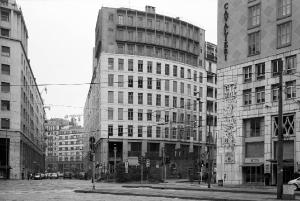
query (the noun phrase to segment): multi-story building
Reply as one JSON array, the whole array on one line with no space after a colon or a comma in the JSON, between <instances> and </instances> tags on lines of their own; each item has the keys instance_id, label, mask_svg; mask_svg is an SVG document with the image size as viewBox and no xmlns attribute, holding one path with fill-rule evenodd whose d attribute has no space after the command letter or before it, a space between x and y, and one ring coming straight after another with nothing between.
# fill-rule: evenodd
<instances>
[{"instance_id":1,"label":"multi-story building","mask_svg":"<svg viewBox=\"0 0 300 201\"><path fill-rule=\"evenodd\" d=\"M284 150L283 154L284 162L283 174L285 183L300 171L300 151L299 144L300 138L299 121L299 96L300 92L298 88L299 82L299 72L300 40L300 12L298 12L300 1L284 0L269 1L255 0L233 0L229 1L219 0L218 5L219 10L218 17L218 110L218 126L217 179L222 179L229 183L257 183L276 184L277 164L276 153L278 138L278 97L283 96L283 118ZM278 93L280 67L283 67L283 94Z\"/></svg>"},{"instance_id":2,"label":"multi-story building","mask_svg":"<svg viewBox=\"0 0 300 201\"><path fill-rule=\"evenodd\" d=\"M83 154L83 143L84 129L80 126L73 123L74 121L69 122L68 120L62 119L49 119L45 125L47 139L46 142L47 146L46 153L46 170L49 172L65 172L67 171L72 172L75 174L81 172L83 169L83 162L82 158Z\"/></svg>"},{"instance_id":3,"label":"multi-story building","mask_svg":"<svg viewBox=\"0 0 300 201\"><path fill-rule=\"evenodd\" d=\"M33 73L30 64L27 47L28 35L23 15L21 10L16 4L14 0L0 0L0 7L1 16L0 21L0 27L1 31L0 35L1 57L0 55L1 70L0 75L1 89L0 93L1 107L0 117L1 121L0 134L0 178L7 178L16 179L25 178L30 173L44 170L44 157L43 140L44 128L43 126L45 113L44 110L44 105Z\"/></svg>"},{"instance_id":4,"label":"multi-story building","mask_svg":"<svg viewBox=\"0 0 300 201\"><path fill-rule=\"evenodd\" d=\"M204 155L206 136L206 89L205 48L205 30L177 18L157 14L154 7L146 6L146 10L142 11L125 8L112 8L102 7L99 13L95 33L94 61L93 74L91 82L96 84L91 85L87 97L84 112L84 126L89 135L95 136L97 142L96 161L106 164L113 164L114 146L117 150L117 161L128 161L130 165L136 165L138 156L143 155L152 160L151 164L161 164L157 161L163 152L171 159L171 167L184 175L186 170L201 160L200 155ZM181 164L178 159L186 161ZM87 154L88 145L85 150Z\"/></svg>"}]
</instances>

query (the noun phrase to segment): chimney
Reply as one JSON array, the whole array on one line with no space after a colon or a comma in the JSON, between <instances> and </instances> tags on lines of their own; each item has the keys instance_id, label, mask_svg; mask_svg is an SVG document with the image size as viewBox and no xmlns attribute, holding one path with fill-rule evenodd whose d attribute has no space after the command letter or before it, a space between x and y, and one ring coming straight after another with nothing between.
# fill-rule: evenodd
<instances>
[{"instance_id":1,"label":"chimney","mask_svg":"<svg viewBox=\"0 0 300 201\"><path fill-rule=\"evenodd\" d=\"M149 6L145 6L145 12L150 13L156 14L155 13L155 7Z\"/></svg>"}]
</instances>

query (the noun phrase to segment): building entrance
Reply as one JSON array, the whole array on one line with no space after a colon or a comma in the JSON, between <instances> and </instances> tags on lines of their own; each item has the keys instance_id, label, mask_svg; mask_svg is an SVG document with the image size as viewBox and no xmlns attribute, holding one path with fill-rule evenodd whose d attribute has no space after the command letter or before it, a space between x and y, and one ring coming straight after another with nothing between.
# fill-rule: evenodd
<instances>
[{"instance_id":1,"label":"building entrance","mask_svg":"<svg viewBox=\"0 0 300 201\"><path fill-rule=\"evenodd\" d=\"M243 179L244 183L263 183L264 181L264 166L260 164L249 164L249 166L244 166L242 170L243 174Z\"/></svg>"}]
</instances>

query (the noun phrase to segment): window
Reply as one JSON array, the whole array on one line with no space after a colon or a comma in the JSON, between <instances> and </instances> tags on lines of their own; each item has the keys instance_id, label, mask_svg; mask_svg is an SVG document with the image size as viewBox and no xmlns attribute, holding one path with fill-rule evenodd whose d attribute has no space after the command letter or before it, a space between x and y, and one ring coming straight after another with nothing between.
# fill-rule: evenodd
<instances>
[{"instance_id":1,"label":"window","mask_svg":"<svg viewBox=\"0 0 300 201\"><path fill-rule=\"evenodd\" d=\"M138 72L143 72L143 61L142 60L138 60Z\"/></svg>"},{"instance_id":2,"label":"window","mask_svg":"<svg viewBox=\"0 0 300 201\"><path fill-rule=\"evenodd\" d=\"M161 90L161 79L157 79L156 82L156 88L157 90Z\"/></svg>"},{"instance_id":3,"label":"window","mask_svg":"<svg viewBox=\"0 0 300 201\"><path fill-rule=\"evenodd\" d=\"M118 136L123 136L123 127L124 126L120 125L118 127Z\"/></svg>"},{"instance_id":4,"label":"window","mask_svg":"<svg viewBox=\"0 0 300 201\"><path fill-rule=\"evenodd\" d=\"M168 99L170 99L168 95L165 95L165 107L169 107L170 103L169 105L170 100Z\"/></svg>"},{"instance_id":5,"label":"window","mask_svg":"<svg viewBox=\"0 0 300 201\"><path fill-rule=\"evenodd\" d=\"M152 19L147 19L147 26L150 28L152 28Z\"/></svg>"},{"instance_id":6,"label":"window","mask_svg":"<svg viewBox=\"0 0 300 201\"><path fill-rule=\"evenodd\" d=\"M260 63L255 65L256 71L256 78L257 80L261 80L265 79L265 63Z\"/></svg>"},{"instance_id":7,"label":"window","mask_svg":"<svg viewBox=\"0 0 300 201\"><path fill-rule=\"evenodd\" d=\"M124 37L124 30L120 29L118 29L117 32L117 40L125 40Z\"/></svg>"},{"instance_id":8,"label":"window","mask_svg":"<svg viewBox=\"0 0 300 201\"><path fill-rule=\"evenodd\" d=\"M128 59L128 71L133 71L133 59Z\"/></svg>"},{"instance_id":9,"label":"window","mask_svg":"<svg viewBox=\"0 0 300 201\"><path fill-rule=\"evenodd\" d=\"M138 137L142 137L143 135L143 126L138 126Z\"/></svg>"},{"instance_id":10,"label":"window","mask_svg":"<svg viewBox=\"0 0 300 201\"><path fill-rule=\"evenodd\" d=\"M124 54L124 50L125 50L124 44L117 44L118 48L118 54Z\"/></svg>"},{"instance_id":11,"label":"window","mask_svg":"<svg viewBox=\"0 0 300 201\"><path fill-rule=\"evenodd\" d=\"M112 58L108 58L108 68L109 70L113 70L114 68L114 59Z\"/></svg>"},{"instance_id":12,"label":"window","mask_svg":"<svg viewBox=\"0 0 300 201\"><path fill-rule=\"evenodd\" d=\"M283 62L281 59L275 59L277 60L272 60L271 62L272 72L272 76L274 77L279 75L279 68L282 68Z\"/></svg>"},{"instance_id":13,"label":"window","mask_svg":"<svg viewBox=\"0 0 300 201\"><path fill-rule=\"evenodd\" d=\"M124 25L124 16L122 15L118 15L118 23L122 25Z\"/></svg>"},{"instance_id":14,"label":"window","mask_svg":"<svg viewBox=\"0 0 300 201\"><path fill-rule=\"evenodd\" d=\"M294 114L290 114L292 115L284 115L283 118L283 135L294 135L296 134L295 125L295 118ZM274 117L273 118L273 133L276 137L278 134L278 117L276 116Z\"/></svg>"},{"instance_id":15,"label":"window","mask_svg":"<svg viewBox=\"0 0 300 201\"><path fill-rule=\"evenodd\" d=\"M180 93L183 94L184 94L184 83L182 81L180 84Z\"/></svg>"},{"instance_id":16,"label":"window","mask_svg":"<svg viewBox=\"0 0 300 201\"><path fill-rule=\"evenodd\" d=\"M291 0L278 0L278 4L277 13L279 18L281 18L286 17L291 15L292 8L291 4L292 4Z\"/></svg>"},{"instance_id":17,"label":"window","mask_svg":"<svg viewBox=\"0 0 300 201\"><path fill-rule=\"evenodd\" d=\"M156 129L156 138L160 138L161 136L161 127L157 126Z\"/></svg>"},{"instance_id":18,"label":"window","mask_svg":"<svg viewBox=\"0 0 300 201\"><path fill-rule=\"evenodd\" d=\"M127 45L128 53L129 54L133 55L134 54L135 46L130 44Z\"/></svg>"},{"instance_id":19,"label":"window","mask_svg":"<svg viewBox=\"0 0 300 201\"><path fill-rule=\"evenodd\" d=\"M128 92L128 104L133 104L133 92Z\"/></svg>"},{"instance_id":20,"label":"window","mask_svg":"<svg viewBox=\"0 0 300 201\"><path fill-rule=\"evenodd\" d=\"M248 67L243 67L244 82L250 82L252 79L252 66L246 66Z\"/></svg>"},{"instance_id":21,"label":"window","mask_svg":"<svg viewBox=\"0 0 300 201\"><path fill-rule=\"evenodd\" d=\"M265 125L264 123L264 119L263 117L259 117L257 118L245 119L243 123L244 125L244 133L245 137L255 137L264 136L264 129Z\"/></svg>"},{"instance_id":22,"label":"window","mask_svg":"<svg viewBox=\"0 0 300 201\"><path fill-rule=\"evenodd\" d=\"M296 55L291 56L287 57L286 58L286 73L289 74L293 74L296 70L296 64L297 66L296 59Z\"/></svg>"},{"instance_id":23,"label":"window","mask_svg":"<svg viewBox=\"0 0 300 201\"><path fill-rule=\"evenodd\" d=\"M133 76L128 76L128 87L131 87L132 89L133 85Z\"/></svg>"},{"instance_id":24,"label":"window","mask_svg":"<svg viewBox=\"0 0 300 201\"><path fill-rule=\"evenodd\" d=\"M1 100L1 110L4 111L10 111L10 101L6 100Z\"/></svg>"},{"instance_id":25,"label":"window","mask_svg":"<svg viewBox=\"0 0 300 201\"><path fill-rule=\"evenodd\" d=\"M169 75L170 73L170 69L169 64L165 64L165 75Z\"/></svg>"},{"instance_id":26,"label":"window","mask_svg":"<svg viewBox=\"0 0 300 201\"><path fill-rule=\"evenodd\" d=\"M152 105L152 95L153 94L149 93L147 95L147 105Z\"/></svg>"},{"instance_id":27,"label":"window","mask_svg":"<svg viewBox=\"0 0 300 201\"><path fill-rule=\"evenodd\" d=\"M140 76L138 78L138 88L143 88L143 78L144 77Z\"/></svg>"},{"instance_id":28,"label":"window","mask_svg":"<svg viewBox=\"0 0 300 201\"><path fill-rule=\"evenodd\" d=\"M10 47L5 46L1 46L1 55L4 56L9 57L10 55Z\"/></svg>"},{"instance_id":29,"label":"window","mask_svg":"<svg viewBox=\"0 0 300 201\"><path fill-rule=\"evenodd\" d=\"M165 138L169 138L169 128L167 126L165 129Z\"/></svg>"},{"instance_id":30,"label":"window","mask_svg":"<svg viewBox=\"0 0 300 201\"><path fill-rule=\"evenodd\" d=\"M252 104L251 98L252 99L251 93L251 89L247 89L249 90L244 90L243 93L243 97L244 105L248 105Z\"/></svg>"},{"instance_id":31,"label":"window","mask_svg":"<svg viewBox=\"0 0 300 201\"><path fill-rule=\"evenodd\" d=\"M166 123L169 122L169 111L165 111L165 121Z\"/></svg>"},{"instance_id":32,"label":"window","mask_svg":"<svg viewBox=\"0 0 300 201\"><path fill-rule=\"evenodd\" d=\"M143 104L143 93L138 93L138 104Z\"/></svg>"},{"instance_id":33,"label":"window","mask_svg":"<svg viewBox=\"0 0 300 201\"><path fill-rule=\"evenodd\" d=\"M152 121L152 110L147 110L147 121Z\"/></svg>"},{"instance_id":34,"label":"window","mask_svg":"<svg viewBox=\"0 0 300 201\"><path fill-rule=\"evenodd\" d=\"M5 93L9 93L10 91L10 83L5 82L1 82L1 92Z\"/></svg>"},{"instance_id":35,"label":"window","mask_svg":"<svg viewBox=\"0 0 300 201\"><path fill-rule=\"evenodd\" d=\"M118 75L118 87L124 87L124 76L122 75Z\"/></svg>"},{"instance_id":36,"label":"window","mask_svg":"<svg viewBox=\"0 0 300 201\"><path fill-rule=\"evenodd\" d=\"M147 137L151 138L152 136L152 126L147 126Z\"/></svg>"},{"instance_id":37,"label":"window","mask_svg":"<svg viewBox=\"0 0 300 201\"><path fill-rule=\"evenodd\" d=\"M256 88L256 103L261 104L259 103L264 103L265 101L265 87L260 87Z\"/></svg>"},{"instance_id":38,"label":"window","mask_svg":"<svg viewBox=\"0 0 300 201\"><path fill-rule=\"evenodd\" d=\"M296 81L288 81L290 82L286 82L286 99L289 99L296 98Z\"/></svg>"},{"instance_id":39,"label":"window","mask_svg":"<svg viewBox=\"0 0 300 201\"><path fill-rule=\"evenodd\" d=\"M176 77L177 77L177 66L174 65L173 68L173 76Z\"/></svg>"},{"instance_id":40,"label":"window","mask_svg":"<svg viewBox=\"0 0 300 201\"><path fill-rule=\"evenodd\" d=\"M109 21L113 21L114 20L114 16L111 12L108 17Z\"/></svg>"},{"instance_id":41,"label":"window","mask_svg":"<svg viewBox=\"0 0 300 201\"><path fill-rule=\"evenodd\" d=\"M191 84L187 84L188 95L191 95Z\"/></svg>"},{"instance_id":42,"label":"window","mask_svg":"<svg viewBox=\"0 0 300 201\"><path fill-rule=\"evenodd\" d=\"M184 78L184 68L182 66L180 69L180 77L183 78Z\"/></svg>"},{"instance_id":43,"label":"window","mask_svg":"<svg viewBox=\"0 0 300 201\"><path fill-rule=\"evenodd\" d=\"M113 111L114 113L113 109L114 108L108 108L108 120L113 120Z\"/></svg>"},{"instance_id":44,"label":"window","mask_svg":"<svg viewBox=\"0 0 300 201\"><path fill-rule=\"evenodd\" d=\"M147 78L147 87L148 89L152 89L152 78Z\"/></svg>"},{"instance_id":45,"label":"window","mask_svg":"<svg viewBox=\"0 0 300 201\"><path fill-rule=\"evenodd\" d=\"M143 121L143 109L138 109L138 121Z\"/></svg>"},{"instance_id":46,"label":"window","mask_svg":"<svg viewBox=\"0 0 300 201\"><path fill-rule=\"evenodd\" d=\"M112 74L108 74L108 86L114 86L114 75Z\"/></svg>"},{"instance_id":47,"label":"window","mask_svg":"<svg viewBox=\"0 0 300 201\"><path fill-rule=\"evenodd\" d=\"M123 71L124 69L124 59L118 59L118 69L119 71Z\"/></svg>"},{"instance_id":48,"label":"window","mask_svg":"<svg viewBox=\"0 0 300 201\"><path fill-rule=\"evenodd\" d=\"M153 62L149 61L147 63L147 71L148 73L152 73L152 63Z\"/></svg>"},{"instance_id":49,"label":"window","mask_svg":"<svg viewBox=\"0 0 300 201\"><path fill-rule=\"evenodd\" d=\"M119 104L123 104L124 102L124 92L122 91L120 92L118 92L118 102Z\"/></svg>"},{"instance_id":50,"label":"window","mask_svg":"<svg viewBox=\"0 0 300 201\"><path fill-rule=\"evenodd\" d=\"M291 21L284 23L277 26L277 46L278 48L287 46L291 45L292 31L292 25Z\"/></svg>"},{"instance_id":51,"label":"window","mask_svg":"<svg viewBox=\"0 0 300 201\"><path fill-rule=\"evenodd\" d=\"M184 108L184 98L180 98L180 108Z\"/></svg>"},{"instance_id":52,"label":"window","mask_svg":"<svg viewBox=\"0 0 300 201\"><path fill-rule=\"evenodd\" d=\"M113 125L108 125L108 134L109 136L113 136Z\"/></svg>"},{"instance_id":53,"label":"window","mask_svg":"<svg viewBox=\"0 0 300 201\"><path fill-rule=\"evenodd\" d=\"M249 7L249 16L248 20L249 18L248 24L249 22L249 27L254 27L260 25L260 14L261 16L260 9L260 4L256 4L258 5L255 5L251 7Z\"/></svg>"},{"instance_id":54,"label":"window","mask_svg":"<svg viewBox=\"0 0 300 201\"><path fill-rule=\"evenodd\" d=\"M161 111L157 110L159 111L156 111L156 122L159 122L161 119Z\"/></svg>"},{"instance_id":55,"label":"window","mask_svg":"<svg viewBox=\"0 0 300 201\"><path fill-rule=\"evenodd\" d=\"M128 110L128 120L133 120L133 110L134 109L130 108Z\"/></svg>"},{"instance_id":56,"label":"window","mask_svg":"<svg viewBox=\"0 0 300 201\"><path fill-rule=\"evenodd\" d=\"M9 22L10 20L10 12L7 10L1 10L1 21L4 21Z\"/></svg>"},{"instance_id":57,"label":"window","mask_svg":"<svg viewBox=\"0 0 300 201\"><path fill-rule=\"evenodd\" d=\"M173 92L177 92L177 81L173 81Z\"/></svg>"},{"instance_id":58,"label":"window","mask_svg":"<svg viewBox=\"0 0 300 201\"><path fill-rule=\"evenodd\" d=\"M108 103L114 103L114 92L112 91L108 91Z\"/></svg>"},{"instance_id":59,"label":"window","mask_svg":"<svg viewBox=\"0 0 300 201\"><path fill-rule=\"evenodd\" d=\"M173 107L176 108L177 108L177 97L173 97Z\"/></svg>"},{"instance_id":60,"label":"window","mask_svg":"<svg viewBox=\"0 0 300 201\"><path fill-rule=\"evenodd\" d=\"M273 102L277 102L278 101L279 91L278 84L274 84L271 86L272 94L272 100Z\"/></svg>"},{"instance_id":61,"label":"window","mask_svg":"<svg viewBox=\"0 0 300 201\"><path fill-rule=\"evenodd\" d=\"M143 32L138 31L140 32L137 33L137 38L138 42L143 42Z\"/></svg>"},{"instance_id":62,"label":"window","mask_svg":"<svg viewBox=\"0 0 300 201\"><path fill-rule=\"evenodd\" d=\"M8 75L10 75L10 65L5 64L1 64L1 74Z\"/></svg>"},{"instance_id":63,"label":"window","mask_svg":"<svg viewBox=\"0 0 300 201\"><path fill-rule=\"evenodd\" d=\"M10 30L9 29L1 28L1 36L8 37L9 37L9 34Z\"/></svg>"},{"instance_id":64,"label":"window","mask_svg":"<svg viewBox=\"0 0 300 201\"><path fill-rule=\"evenodd\" d=\"M169 80L165 80L165 91L169 91L169 87L170 89L169 84Z\"/></svg>"},{"instance_id":65,"label":"window","mask_svg":"<svg viewBox=\"0 0 300 201\"><path fill-rule=\"evenodd\" d=\"M260 54L260 32L258 32L260 31L248 34L248 55L251 56L255 55Z\"/></svg>"},{"instance_id":66,"label":"window","mask_svg":"<svg viewBox=\"0 0 300 201\"><path fill-rule=\"evenodd\" d=\"M128 31L128 40L130 41L134 41L134 32L132 31Z\"/></svg>"},{"instance_id":67,"label":"window","mask_svg":"<svg viewBox=\"0 0 300 201\"><path fill-rule=\"evenodd\" d=\"M199 82L202 83L203 83L203 73L201 71L199 74Z\"/></svg>"},{"instance_id":68,"label":"window","mask_svg":"<svg viewBox=\"0 0 300 201\"><path fill-rule=\"evenodd\" d=\"M128 137L132 137L133 135L133 125L128 125Z\"/></svg>"},{"instance_id":69,"label":"window","mask_svg":"<svg viewBox=\"0 0 300 201\"><path fill-rule=\"evenodd\" d=\"M162 95L158 94L156 96L156 106L161 106L161 96Z\"/></svg>"},{"instance_id":70,"label":"window","mask_svg":"<svg viewBox=\"0 0 300 201\"><path fill-rule=\"evenodd\" d=\"M157 63L156 66L156 72L157 74L161 74L161 63Z\"/></svg>"},{"instance_id":71,"label":"window","mask_svg":"<svg viewBox=\"0 0 300 201\"><path fill-rule=\"evenodd\" d=\"M128 16L127 20L128 18L128 23L127 21L128 25L133 25L133 16Z\"/></svg>"},{"instance_id":72,"label":"window","mask_svg":"<svg viewBox=\"0 0 300 201\"><path fill-rule=\"evenodd\" d=\"M118 108L118 120L123 120L123 108Z\"/></svg>"}]
</instances>

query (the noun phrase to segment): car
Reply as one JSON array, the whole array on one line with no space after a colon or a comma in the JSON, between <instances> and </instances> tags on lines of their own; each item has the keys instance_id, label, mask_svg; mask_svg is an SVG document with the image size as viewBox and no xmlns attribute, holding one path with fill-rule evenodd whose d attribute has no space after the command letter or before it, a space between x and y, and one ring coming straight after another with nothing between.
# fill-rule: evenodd
<instances>
[{"instance_id":1,"label":"car","mask_svg":"<svg viewBox=\"0 0 300 201\"><path fill-rule=\"evenodd\" d=\"M63 178L64 174L60 172L57 172L57 174L59 178Z\"/></svg>"},{"instance_id":2,"label":"car","mask_svg":"<svg viewBox=\"0 0 300 201\"><path fill-rule=\"evenodd\" d=\"M40 173L35 173L33 177L34 180L41 180L42 178Z\"/></svg>"},{"instance_id":3,"label":"car","mask_svg":"<svg viewBox=\"0 0 300 201\"><path fill-rule=\"evenodd\" d=\"M86 180L87 178L87 174L84 172L79 172L78 177L80 179Z\"/></svg>"},{"instance_id":4,"label":"car","mask_svg":"<svg viewBox=\"0 0 300 201\"><path fill-rule=\"evenodd\" d=\"M292 180L291 179L288 183L289 185L293 185L298 189L300 189L300 177L297 178Z\"/></svg>"},{"instance_id":5,"label":"car","mask_svg":"<svg viewBox=\"0 0 300 201\"><path fill-rule=\"evenodd\" d=\"M64 172L63 176L64 180L66 178L72 179L72 173L70 172Z\"/></svg>"},{"instance_id":6,"label":"car","mask_svg":"<svg viewBox=\"0 0 300 201\"><path fill-rule=\"evenodd\" d=\"M46 175L44 173L40 173L41 177L41 179L46 179Z\"/></svg>"},{"instance_id":7,"label":"car","mask_svg":"<svg viewBox=\"0 0 300 201\"><path fill-rule=\"evenodd\" d=\"M50 174L49 178L52 179L58 179L59 178L57 173L50 173Z\"/></svg>"}]
</instances>

